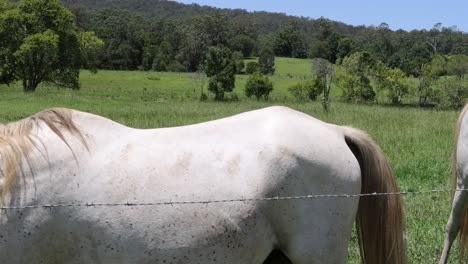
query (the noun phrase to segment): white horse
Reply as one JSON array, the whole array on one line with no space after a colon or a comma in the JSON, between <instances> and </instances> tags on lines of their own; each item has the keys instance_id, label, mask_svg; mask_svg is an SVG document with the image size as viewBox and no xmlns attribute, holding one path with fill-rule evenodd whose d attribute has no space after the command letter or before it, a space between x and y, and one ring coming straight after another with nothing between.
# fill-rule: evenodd
<instances>
[{"instance_id":1,"label":"white horse","mask_svg":"<svg viewBox=\"0 0 468 264\"><path fill-rule=\"evenodd\" d=\"M358 198L335 197L299 200L260 201L128 206L124 204L215 200L322 194L352 194L397 191L394 176L381 150L366 134L356 129L327 124L302 113L283 107L271 107L211 122L181 127L157 129L132 129L96 115L67 109L50 109L20 121L0 126L0 187L4 209L0 211L0 263L10 264L23 263L221 263L258 264L263 262L273 250L283 252L293 264L326 263L345 263L353 223L356 216L362 258L365 263L405 263L402 203L398 195ZM77 206L50 208L41 205L72 204ZM109 206L79 206L87 203L105 203Z\"/></svg>"},{"instance_id":2,"label":"white horse","mask_svg":"<svg viewBox=\"0 0 468 264\"><path fill-rule=\"evenodd\" d=\"M466 257L468 246L468 192L463 191L461 192L455 192L452 203L452 209L446 228L446 235L444 243L444 247L442 253L439 263L443 264L447 263L451 246L460 231L460 252L463 257ZM467 104L460 115L457 123L455 137L455 144L452 171L452 187L458 189L468 189L468 108L468 104Z\"/></svg>"}]
</instances>

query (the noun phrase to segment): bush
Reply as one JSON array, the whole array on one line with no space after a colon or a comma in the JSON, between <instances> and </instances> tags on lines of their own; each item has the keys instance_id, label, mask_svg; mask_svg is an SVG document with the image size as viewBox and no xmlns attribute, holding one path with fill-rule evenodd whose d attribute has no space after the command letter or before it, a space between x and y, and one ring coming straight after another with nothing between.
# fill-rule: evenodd
<instances>
[{"instance_id":1,"label":"bush","mask_svg":"<svg viewBox=\"0 0 468 264\"><path fill-rule=\"evenodd\" d=\"M245 65L242 54L241 52L235 51L237 52L233 52L232 57L234 59L236 67L236 74L242 74L244 69Z\"/></svg>"},{"instance_id":2,"label":"bush","mask_svg":"<svg viewBox=\"0 0 468 264\"><path fill-rule=\"evenodd\" d=\"M377 73L375 78L377 86L380 90L385 91L391 102L395 105L400 105L404 96L409 93L410 87L410 80L403 71L398 68L393 69L388 67L383 66Z\"/></svg>"},{"instance_id":3,"label":"bush","mask_svg":"<svg viewBox=\"0 0 468 264\"><path fill-rule=\"evenodd\" d=\"M239 101L239 96L234 92L230 92L225 94L225 101L230 102L235 102Z\"/></svg>"},{"instance_id":4,"label":"bush","mask_svg":"<svg viewBox=\"0 0 468 264\"><path fill-rule=\"evenodd\" d=\"M167 67L167 71L174 72L184 72L186 71L186 67L179 62L177 61L172 61Z\"/></svg>"},{"instance_id":5,"label":"bush","mask_svg":"<svg viewBox=\"0 0 468 264\"><path fill-rule=\"evenodd\" d=\"M289 92L293 95L296 100L303 102L310 100L315 101L319 95L323 92L324 88L324 84L320 78L314 78L314 79L304 82L300 82L292 85L288 88Z\"/></svg>"},{"instance_id":6,"label":"bush","mask_svg":"<svg viewBox=\"0 0 468 264\"><path fill-rule=\"evenodd\" d=\"M270 48L265 48L260 51L260 54L258 60L259 66L261 73L266 74L271 74L273 75L275 71L275 59L273 50Z\"/></svg>"},{"instance_id":7,"label":"bush","mask_svg":"<svg viewBox=\"0 0 468 264\"><path fill-rule=\"evenodd\" d=\"M435 100L437 104L437 107L442 109L459 108L463 106L468 95L468 87L463 82L458 80L454 78L443 78L439 80L437 84L440 88L436 93Z\"/></svg>"},{"instance_id":8,"label":"bush","mask_svg":"<svg viewBox=\"0 0 468 264\"><path fill-rule=\"evenodd\" d=\"M204 93L202 93L199 99L201 101L207 101L208 100L208 96Z\"/></svg>"},{"instance_id":9,"label":"bush","mask_svg":"<svg viewBox=\"0 0 468 264\"><path fill-rule=\"evenodd\" d=\"M258 71L259 71L259 67L260 67L259 63L255 62L251 62L247 63L246 69L246 73L248 74L252 74Z\"/></svg>"},{"instance_id":10,"label":"bush","mask_svg":"<svg viewBox=\"0 0 468 264\"><path fill-rule=\"evenodd\" d=\"M373 101L376 95L370 82L371 69L375 68L377 66L373 57L373 55L368 52L356 52L344 58L341 63L342 65L336 73L336 79L343 92L342 93L342 98L346 101Z\"/></svg>"},{"instance_id":11,"label":"bush","mask_svg":"<svg viewBox=\"0 0 468 264\"><path fill-rule=\"evenodd\" d=\"M255 96L258 101L261 97L264 97L266 101L267 100L271 91L273 90L273 85L271 81L265 76L259 72L257 71L251 75L247 81L245 88L245 93L247 97L251 97L253 95Z\"/></svg>"}]
</instances>

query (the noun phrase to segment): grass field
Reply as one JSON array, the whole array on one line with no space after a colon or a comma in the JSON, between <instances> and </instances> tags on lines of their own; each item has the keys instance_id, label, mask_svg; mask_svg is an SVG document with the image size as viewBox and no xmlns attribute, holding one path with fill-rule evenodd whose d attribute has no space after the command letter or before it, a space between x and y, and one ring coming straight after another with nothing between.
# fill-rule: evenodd
<instances>
[{"instance_id":1,"label":"grass field","mask_svg":"<svg viewBox=\"0 0 468 264\"><path fill-rule=\"evenodd\" d=\"M96 76L83 71L81 78L82 89L78 91L50 88L45 85L39 87L36 93L24 95L20 86L0 86L0 122L14 121L46 108L59 106L73 108L102 115L129 126L143 128L177 126L211 120L271 105L285 105L304 112L328 122L343 125L350 125L367 131L381 147L386 154L395 172L400 189L412 191L435 189L447 189L453 143L453 130L459 113L455 111L444 111L426 110L410 107L400 108L371 105L352 105L334 101L328 114L322 110L320 103L297 103L291 98L286 89L288 85L309 76L309 60L279 59L277 63L277 74L271 78L276 86L269 103L245 98L243 94L243 86L247 76L238 76L235 92L241 99L237 102L216 103L210 100L206 102L198 102L199 90L192 85L192 74L100 71ZM405 204L409 263L437 263L443 241L445 224L449 213L449 193L404 196ZM356 241L353 235L348 263L359 263L359 255ZM452 254L451 263L459 263L456 254Z\"/></svg>"}]
</instances>

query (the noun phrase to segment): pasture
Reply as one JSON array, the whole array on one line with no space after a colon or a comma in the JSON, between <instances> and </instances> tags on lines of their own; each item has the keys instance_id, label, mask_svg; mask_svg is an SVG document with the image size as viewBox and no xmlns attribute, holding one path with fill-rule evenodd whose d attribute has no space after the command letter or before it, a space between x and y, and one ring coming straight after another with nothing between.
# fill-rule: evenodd
<instances>
[{"instance_id":1,"label":"pasture","mask_svg":"<svg viewBox=\"0 0 468 264\"><path fill-rule=\"evenodd\" d=\"M43 85L33 94L23 94L20 85L0 86L0 122L10 122L33 114L48 107L68 107L101 115L132 127L144 128L180 126L216 119L250 110L273 105L284 105L303 112L327 122L342 125L349 125L367 131L381 147L389 160L396 176L400 190L411 191L439 189L448 189L453 144L453 133L458 112L429 110L407 107L400 108L383 106L343 104L334 100L328 113L323 111L319 102L296 103L287 91L287 86L309 76L310 66L309 60L277 59L277 74L271 78L274 84L274 89L269 102L245 98L243 89L247 76L238 76L234 92L241 100L221 103L209 100L205 102L197 101L200 94L199 88L193 85L193 74L177 73L100 71L96 76L83 71L81 77L81 90L76 91L50 87ZM445 226L449 212L449 193L434 193L404 196L406 219L408 263L436 263L441 252ZM359 254L355 236L353 236L349 251L348 263L359 263ZM450 263L458 263L457 254L452 254ZM331 94L335 98L340 94L336 87Z\"/></svg>"}]
</instances>

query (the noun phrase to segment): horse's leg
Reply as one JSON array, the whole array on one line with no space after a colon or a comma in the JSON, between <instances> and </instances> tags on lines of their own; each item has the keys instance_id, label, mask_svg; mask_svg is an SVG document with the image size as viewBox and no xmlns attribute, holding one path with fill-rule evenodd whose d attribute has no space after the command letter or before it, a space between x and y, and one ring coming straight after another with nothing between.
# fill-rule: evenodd
<instances>
[{"instance_id":1,"label":"horse's leg","mask_svg":"<svg viewBox=\"0 0 468 264\"><path fill-rule=\"evenodd\" d=\"M447 224L445 234L446 232L446 237L444 242L444 246L439 263L439 264L443 264L447 263L450 250L451 246L459 231L460 227L460 223L462 220L468 197L468 192L456 192L454 198L452 205L452 210Z\"/></svg>"},{"instance_id":2,"label":"horse's leg","mask_svg":"<svg viewBox=\"0 0 468 264\"><path fill-rule=\"evenodd\" d=\"M268 257L263 263L264 264L292 264L288 257L284 255L284 253L279 250L273 250Z\"/></svg>"}]
</instances>

